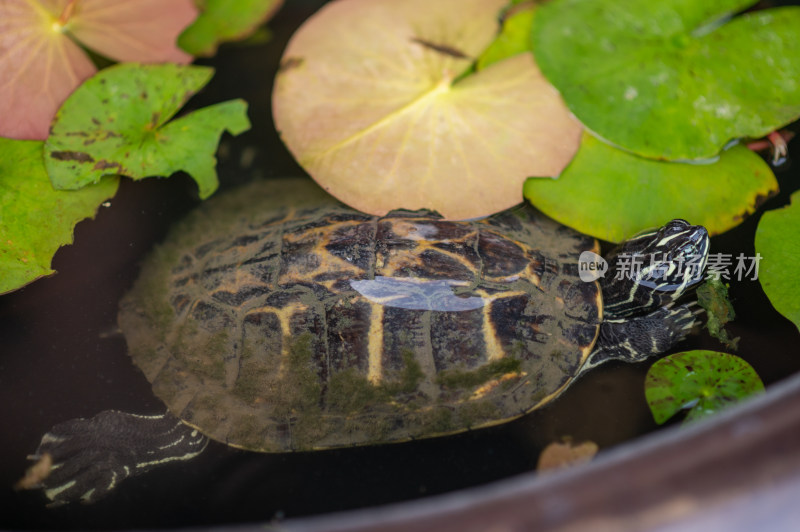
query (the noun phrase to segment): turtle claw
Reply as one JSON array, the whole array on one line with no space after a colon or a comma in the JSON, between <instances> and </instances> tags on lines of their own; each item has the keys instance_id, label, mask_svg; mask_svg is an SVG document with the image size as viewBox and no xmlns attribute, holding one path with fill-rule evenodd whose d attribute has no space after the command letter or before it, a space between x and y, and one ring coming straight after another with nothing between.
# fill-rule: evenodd
<instances>
[{"instance_id":1,"label":"turtle claw","mask_svg":"<svg viewBox=\"0 0 800 532\"><path fill-rule=\"evenodd\" d=\"M202 452L207 444L207 438L184 424L168 413L156 416L143 416L114 411L104 411L90 419L79 418L56 425L44 435L34 455L28 457L37 461L16 485L16 489L41 489L50 501L49 507L74 502L91 503L103 497L118 486L125 479L167 462L190 459Z\"/></svg>"},{"instance_id":2,"label":"turtle claw","mask_svg":"<svg viewBox=\"0 0 800 532\"><path fill-rule=\"evenodd\" d=\"M608 320L602 323L597 346L583 367L582 372L610 360L619 360L629 362L638 362L665 352L685 338L700 322L699 317L705 311L697 302L693 301L680 305L666 305L644 316L617 320Z\"/></svg>"}]
</instances>

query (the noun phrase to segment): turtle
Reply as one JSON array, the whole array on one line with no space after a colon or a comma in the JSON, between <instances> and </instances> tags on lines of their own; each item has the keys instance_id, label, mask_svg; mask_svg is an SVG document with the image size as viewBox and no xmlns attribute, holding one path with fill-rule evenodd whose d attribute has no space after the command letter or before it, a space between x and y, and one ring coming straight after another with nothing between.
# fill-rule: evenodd
<instances>
[{"instance_id":1,"label":"turtle","mask_svg":"<svg viewBox=\"0 0 800 532\"><path fill-rule=\"evenodd\" d=\"M132 289L121 301L118 321L131 357L168 409L164 414L143 416L110 410L93 417L60 423L44 436L32 459L48 462L27 484L41 488L53 503L97 500L127 477L171 461L193 458L213 439L236 448L262 452L290 452L387 443L435 437L507 422L548 404L589 369L610 360L638 362L667 351L695 328L701 312L690 294L702 279L710 242L706 229L678 219L637 235L601 257L598 240L552 220L526 203L482 219L452 222L429 210L394 210L382 216L366 214L343 205L307 179L262 180L212 199L180 222L146 260Z\"/></svg>"}]
</instances>

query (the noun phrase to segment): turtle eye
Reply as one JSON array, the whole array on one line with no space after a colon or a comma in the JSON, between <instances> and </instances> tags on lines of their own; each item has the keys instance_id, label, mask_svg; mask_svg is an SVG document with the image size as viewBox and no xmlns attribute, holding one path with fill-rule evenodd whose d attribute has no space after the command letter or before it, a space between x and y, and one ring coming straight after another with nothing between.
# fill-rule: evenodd
<instances>
[{"instance_id":1,"label":"turtle eye","mask_svg":"<svg viewBox=\"0 0 800 532\"><path fill-rule=\"evenodd\" d=\"M685 220L681 219L674 219L665 225L663 229L668 232L682 231L692 226Z\"/></svg>"}]
</instances>

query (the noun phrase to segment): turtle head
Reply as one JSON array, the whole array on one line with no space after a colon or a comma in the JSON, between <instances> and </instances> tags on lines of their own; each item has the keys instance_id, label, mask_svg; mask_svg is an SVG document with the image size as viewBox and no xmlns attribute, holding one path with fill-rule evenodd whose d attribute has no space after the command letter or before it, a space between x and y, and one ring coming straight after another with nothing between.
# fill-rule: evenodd
<instances>
[{"instance_id":1,"label":"turtle head","mask_svg":"<svg viewBox=\"0 0 800 532\"><path fill-rule=\"evenodd\" d=\"M611 251L606 258L609 265L609 273L603 283L604 311L612 318L646 314L660 307L668 305L679 298L703 279L709 248L708 232L704 227L691 225L682 219L675 219L658 229L640 233Z\"/></svg>"}]
</instances>

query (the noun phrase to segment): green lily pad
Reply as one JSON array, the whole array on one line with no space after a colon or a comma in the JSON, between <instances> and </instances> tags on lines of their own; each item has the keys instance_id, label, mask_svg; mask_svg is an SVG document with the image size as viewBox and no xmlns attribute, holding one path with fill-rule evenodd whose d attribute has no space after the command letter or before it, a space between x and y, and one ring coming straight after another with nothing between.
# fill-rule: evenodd
<instances>
[{"instance_id":1,"label":"green lily pad","mask_svg":"<svg viewBox=\"0 0 800 532\"><path fill-rule=\"evenodd\" d=\"M108 178L77 191L61 191L53 189L42 161L43 142L16 140L0 138L0 228L0 294L17 289L41 277L55 273L51 266L51 261L58 248L72 242L73 229L77 222L85 218L93 217L99 205L116 193L119 179Z\"/></svg>"},{"instance_id":2,"label":"green lily pad","mask_svg":"<svg viewBox=\"0 0 800 532\"><path fill-rule=\"evenodd\" d=\"M659 226L673 218L681 218L706 227L712 235L721 233L737 225L766 199L777 192L778 184L770 168L759 156L742 146L734 146L722 153L716 162L708 164L671 163L642 158L612 147L591 135L584 134L581 145L575 158L558 179L528 179L524 186L524 196L546 214L560 222L604 240L619 242L642 230Z\"/></svg>"},{"instance_id":3,"label":"green lily pad","mask_svg":"<svg viewBox=\"0 0 800 532\"><path fill-rule=\"evenodd\" d=\"M697 350L671 355L659 360L650 367L645 380L645 396L654 418L658 424L662 424L682 410L688 410L685 422L711 415L749 396L764 391L763 383L753 368L744 360L736 356L724 353L702 350Z\"/></svg>"},{"instance_id":4,"label":"green lily pad","mask_svg":"<svg viewBox=\"0 0 800 532\"><path fill-rule=\"evenodd\" d=\"M282 4L284 0L196 0L202 12L197 18L179 37L178 44L183 50L195 56L212 56L222 42L241 40L253 34L258 27L272 17Z\"/></svg>"},{"instance_id":5,"label":"green lily pad","mask_svg":"<svg viewBox=\"0 0 800 532\"><path fill-rule=\"evenodd\" d=\"M498 36L480 56L476 64L476 69L481 70L492 64L515 55L531 51L530 35L536 5L529 4L516 9L504 20L502 30Z\"/></svg>"},{"instance_id":6,"label":"green lily pad","mask_svg":"<svg viewBox=\"0 0 800 532\"><path fill-rule=\"evenodd\" d=\"M175 120L168 122L192 95L205 85L214 73L211 68L170 64L148 65L124 63L105 69L82 84L65 102L57 113L45 144L45 164L54 187L58 189L78 189L107 175L123 175L136 179L152 176L169 176L181 170L190 174L198 184L200 198L207 198L218 186L215 152L219 139L224 129L235 135L249 128L245 102L236 100L220 103L190 113Z\"/></svg>"},{"instance_id":7,"label":"green lily pad","mask_svg":"<svg viewBox=\"0 0 800 532\"><path fill-rule=\"evenodd\" d=\"M759 222L755 238L755 251L762 256L759 269L759 280L765 293L776 310L795 324L800 330L800 282L797 275L797 265L800 261L800 190L791 195L791 204L783 208L769 211L764 214Z\"/></svg>"},{"instance_id":8,"label":"green lily pad","mask_svg":"<svg viewBox=\"0 0 800 532\"><path fill-rule=\"evenodd\" d=\"M671 160L692 160L712 157L733 138L760 137L800 117L800 7L787 7L751 12L726 21L726 17L756 3L752 0L709 0L690 2L683 0L594 0L555 0L540 7L533 23L533 49L540 69L564 96L566 103L587 128L613 144L647 157Z\"/></svg>"}]
</instances>

